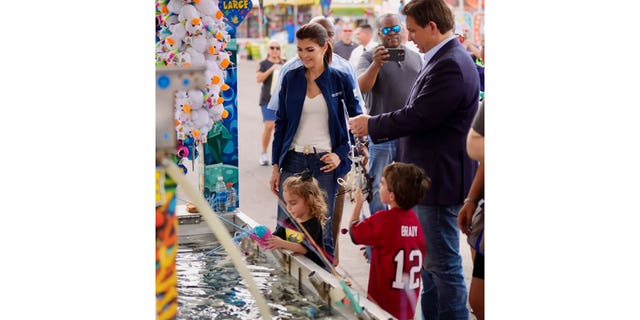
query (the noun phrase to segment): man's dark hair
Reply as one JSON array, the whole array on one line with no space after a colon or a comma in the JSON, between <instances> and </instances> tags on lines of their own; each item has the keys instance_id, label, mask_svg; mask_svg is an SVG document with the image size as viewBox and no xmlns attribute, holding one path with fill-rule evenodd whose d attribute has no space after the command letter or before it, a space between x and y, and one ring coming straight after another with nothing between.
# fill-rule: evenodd
<instances>
[{"instance_id":1,"label":"man's dark hair","mask_svg":"<svg viewBox=\"0 0 640 320\"><path fill-rule=\"evenodd\" d=\"M412 0L403 6L401 12L407 16L411 16L420 27L424 27L431 21L433 21L442 35L454 28L454 18L452 12L444 0Z\"/></svg>"},{"instance_id":2,"label":"man's dark hair","mask_svg":"<svg viewBox=\"0 0 640 320\"><path fill-rule=\"evenodd\" d=\"M360 28L364 30L368 30L372 32L373 34L373 29L371 25L367 23L363 23L365 24L361 24L356 28Z\"/></svg>"}]
</instances>

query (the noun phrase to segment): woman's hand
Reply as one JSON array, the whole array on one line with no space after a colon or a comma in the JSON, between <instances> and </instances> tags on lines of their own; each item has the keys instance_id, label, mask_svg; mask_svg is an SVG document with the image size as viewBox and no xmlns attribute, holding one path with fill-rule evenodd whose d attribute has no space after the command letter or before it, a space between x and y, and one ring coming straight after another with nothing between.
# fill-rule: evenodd
<instances>
[{"instance_id":1,"label":"woman's hand","mask_svg":"<svg viewBox=\"0 0 640 320\"><path fill-rule=\"evenodd\" d=\"M271 192L275 194L277 196L279 196L279 188L280 174L279 169L277 164L273 166L273 170L270 181L270 186Z\"/></svg>"},{"instance_id":2,"label":"woman's hand","mask_svg":"<svg viewBox=\"0 0 640 320\"><path fill-rule=\"evenodd\" d=\"M337 154L332 152L333 153L328 153L324 155L319 159L324 162L326 165L320 168L321 171L325 172L329 172L334 170L338 167L341 162L340 158Z\"/></svg>"},{"instance_id":3,"label":"woman's hand","mask_svg":"<svg viewBox=\"0 0 640 320\"><path fill-rule=\"evenodd\" d=\"M477 207L477 203L474 199L474 201L465 201L458 214L457 224L461 231L468 236L470 234L471 230L472 218L475 211Z\"/></svg>"}]
</instances>

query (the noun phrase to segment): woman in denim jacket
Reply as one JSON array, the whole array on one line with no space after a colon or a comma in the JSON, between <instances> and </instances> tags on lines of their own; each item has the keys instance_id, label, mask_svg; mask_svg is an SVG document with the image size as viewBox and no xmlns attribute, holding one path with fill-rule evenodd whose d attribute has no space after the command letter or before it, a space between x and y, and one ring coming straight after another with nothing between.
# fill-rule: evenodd
<instances>
[{"instance_id":1,"label":"woman in denim jacket","mask_svg":"<svg viewBox=\"0 0 640 320\"><path fill-rule=\"evenodd\" d=\"M279 103L276 115L274 138L272 146L272 158L273 170L270 182L271 191L281 197L281 183L288 177L305 169L310 169L326 194L329 219L325 221L323 234L324 244L320 244L332 259L334 251L331 229L333 208L338 187L337 179L344 176L350 169L351 161L347 158L350 151L350 138L345 117L352 117L362 113L354 94L354 88L348 74L328 66L332 56L332 49L326 29L318 23L310 23L303 26L296 32L298 55L304 65L286 73L283 79L279 97ZM278 223L287 216L279 206L278 211Z\"/></svg>"}]
</instances>

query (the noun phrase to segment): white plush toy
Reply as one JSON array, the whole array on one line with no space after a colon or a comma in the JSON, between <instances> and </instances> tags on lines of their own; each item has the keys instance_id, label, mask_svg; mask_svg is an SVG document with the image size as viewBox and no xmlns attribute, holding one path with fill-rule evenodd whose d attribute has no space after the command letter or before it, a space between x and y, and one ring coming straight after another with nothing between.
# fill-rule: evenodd
<instances>
[{"instance_id":1,"label":"white plush toy","mask_svg":"<svg viewBox=\"0 0 640 320\"><path fill-rule=\"evenodd\" d=\"M187 67L191 66L191 58L190 54L185 51L183 51L178 53L176 64L181 67Z\"/></svg>"},{"instance_id":2,"label":"white plush toy","mask_svg":"<svg viewBox=\"0 0 640 320\"><path fill-rule=\"evenodd\" d=\"M184 25L180 23L175 23L177 24L170 25L169 28L172 37L177 40L178 39L184 41L186 34L186 30Z\"/></svg>"},{"instance_id":3,"label":"white plush toy","mask_svg":"<svg viewBox=\"0 0 640 320\"><path fill-rule=\"evenodd\" d=\"M186 20L185 24L185 28L186 30L189 34L194 35L201 33L203 29L203 25L202 21L200 17L196 17Z\"/></svg>"},{"instance_id":4,"label":"white plush toy","mask_svg":"<svg viewBox=\"0 0 640 320\"><path fill-rule=\"evenodd\" d=\"M182 40L180 39L175 39L171 36L167 36L163 41L164 41L165 49L166 47L167 51L171 51L179 49L182 45Z\"/></svg>"},{"instance_id":5,"label":"white plush toy","mask_svg":"<svg viewBox=\"0 0 640 320\"><path fill-rule=\"evenodd\" d=\"M225 47L226 44L222 41L217 39L211 34L207 34L206 36L208 45L207 49L205 53L205 58L208 60L215 60L215 57L218 52L224 51Z\"/></svg>"},{"instance_id":6,"label":"white plush toy","mask_svg":"<svg viewBox=\"0 0 640 320\"><path fill-rule=\"evenodd\" d=\"M170 0L167 5L168 10L172 13L177 14L179 14L182 7L185 5L185 1L183 0Z\"/></svg>"},{"instance_id":7,"label":"white plush toy","mask_svg":"<svg viewBox=\"0 0 640 320\"><path fill-rule=\"evenodd\" d=\"M203 29L210 33L212 29L216 27L216 21L213 17L206 15L202 17Z\"/></svg>"},{"instance_id":8,"label":"white plush toy","mask_svg":"<svg viewBox=\"0 0 640 320\"><path fill-rule=\"evenodd\" d=\"M207 99L205 103L209 108L210 109L214 108L216 106L221 105L224 103L224 99L220 96L219 90L215 90L218 92L214 92L214 90L209 90L208 92Z\"/></svg>"},{"instance_id":9,"label":"white plush toy","mask_svg":"<svg viewBox=\"0 0 640 320\"><path fill-rule=\"evenodd\" d=\"M190 116L191 109L190 104L190 100L185 90L180 90L176 92L175 103L175 110L178 111L184 112L187 116ZM181 121L187 120L185 119L177 119Z\"/></svg>"},{"instance_id":10,"label":"white plush toy","mask_svg":"<svg viewBox=\"0 0 640 320\"><path fill-rule=\"evenodd\" d=\"M192 90L188 90L187 95L189 99L192 112L194 110L196 110L201 109L203 105L203 101L204 99L202 91L194 89L190 89Z\"/></svg>"},{"instance_id":11,"label":"white plush toy","mask_svg":"<svg viewBox=\"0 0 640 320\"><path fill-rule=\"evenodd\" d=\"M216 105L215 105L210 109L209 110L210 117L213 119L218 119L218 120L222 118L222 114L224 110L224 108L223 104L218 104Z\"/></svg>"},{"instance_id":12,"label":"white plush toy","mask_svg":"<svg viewBox=\"0 0 640 320\"><path fill-rule=\"evenodd\" d=\"M211 0L194 0L195 6L202 15L205 15L213 17L215 16L217 9L218 11L217 5L218 5L215 1Z\"/></svg>"},{"instance_id":13,"label":"white plush toy","mask_svg":"<svg viewBox=\"0 0 640 320\"><path fill-rule=\"evenodd\" d=\"M224 79L224 73L222 69L218 65L215 60L206 60L205 63L206 67L205 76L205 80L207 84L206 87L211 87L214 85L219 85Z\"/></svg>"},{"instance_id":14,"label":"white plush toy","mask_svg":"<svg viewBox=\"0 0 640 320\"><path fill-rule=\"evenodd\" d=\"M164 62L166 66L173 66L177 65L177 58L178 52L179 51L175 50L173 51L169 51L161 53L158 54L159 58L159 62L160 61Z\"/></svg>"},{"instance_id":15,"label":"white plush toy","mask_svg":"<svg viewBox=\"0 0 640 320\"><path fill-rule=\"evenodd\" d=\"M209 115L208 111L202 108L196 110L192 110L191 116L192 124L194 128L200 128L206 125L208 121Z\"/></svg>"},{"instance_id":16,"label":"white plush toy","mask_svg":"<svg viewBox=\"0 0 640 320\"><path fill-rule=\"evenodd\" d=\"M190 116L191 112L189 104L189 99L186 94L186 91L183 90L176 92L174 114L175 123L177 135L177 139L185 139L190 132L192 125L191 118Z\"/></svg>"},{"instance_id":17,"label":"white plush toy","mask_svg":"<svg viewBox=\"0 0 640 320\"><path fill-rule=\"evenodd\" d=\"M178 16L178 21L182 22L180 23L185 23L185 28L187 28L186 23L195 18L200 18L200 15L196 8L192 5L188 4L182 7Z\"/></svg>"},{"instance_id":18,"label":"white plush toy","mask_svg":"<svg viewBox=\"0 0 640 320\"><path fill-rule=\"evenodd\" d=\"M229 65L231 62L229 58L229 54L226 51L222 50L217 54L217 59L216 59L221 69L226 69Z\"/></svg>"},{"instance_id":19,"label":"white plush toy","mask_svg":"<svg viewBox=\"0 0 640 320\"><path fill-rule=\"evenodd\" d=\"M201 66L205 65L205 58L203 54L199 52L197 52L194 48L190 47L186 48L186 52L190 54L191 58L191 65L194 66Z\"/></svg>"},{"instance_id":20,"label":"white plush toy","mask_svg":"<svg viewBox=\"0 0 640 320\"><path fill-rule=\"evenodd\" d=\"M205 34L201 33L200 33L190 37L189 40L188 44L190 44L197 52L202 53L204 54L207 47L208 42Z\"/></svg>"},{"instance_id":21,"label":"white plush toy","mask_svg":"<svg viewBox=\"0 0 640 320\"><path fill-rule=\"evenodd\" d=\"M218 8L217 0L158 0L156 14L160 16L161 29L158 33L159 40L156 47L157 62L172 66L205 66L205 93L199 90L177 91L175 98L175 125L179 141L192 136L197 141L205 142L207 134L215 122L221 120L223 115L227 114L223 106L224 100L221 96L222 91L226 90L230 87L224 83L225 70L230 64L229 54L224 50L230 38L223 19L223 13Z\"/></svg>"}]
</instances>

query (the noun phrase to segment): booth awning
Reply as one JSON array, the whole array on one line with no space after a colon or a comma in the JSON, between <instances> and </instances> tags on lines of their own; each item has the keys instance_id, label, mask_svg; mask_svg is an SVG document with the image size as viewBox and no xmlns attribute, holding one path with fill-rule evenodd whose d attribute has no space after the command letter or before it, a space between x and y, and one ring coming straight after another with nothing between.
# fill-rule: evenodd
<instances>
[{"instance_id":1,"label":"booth awning","mask_svg":"<svg viewBox=\"0 0 640 320\"><path fill-rule=\"evenodd\" d=\"M306 5L311 5L315 3L315 0L264 0L263 4L264 6L283 5L295 5L299 6Z\"/></svg>"},{"instance_id":2,"label":"booth awning","mask_svg":"<svg viewBox=\"0 0 640 320\"><path fill-rule=\"evenodd\" d=\"M332 5L331 8L332 15L337 16L352 16L350 17L359 16L365 16L368 10L370 15L374 13L374 5L365 4L363 5Z\"/></svg>"}]
</instances>

